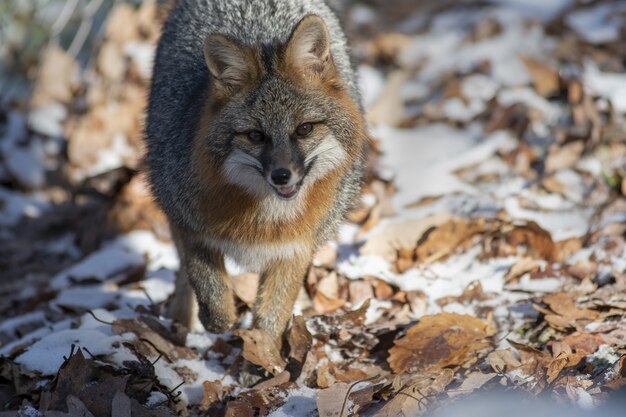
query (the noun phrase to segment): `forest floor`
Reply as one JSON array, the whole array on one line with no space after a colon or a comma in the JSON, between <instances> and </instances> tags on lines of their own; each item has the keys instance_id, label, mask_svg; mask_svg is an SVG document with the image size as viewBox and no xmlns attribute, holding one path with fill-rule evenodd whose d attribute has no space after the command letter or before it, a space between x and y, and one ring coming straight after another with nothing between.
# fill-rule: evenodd
<instances>
[{"instance_id":1,"label":"forest floor","mask_svg":"<svg viewBox=\"0 0 626 417\"><path fill-rule=\"evenodd\" d=\"M179 263L163 214L154 206L142 175L142 119L151 72L150 63L164 12L149 1L136 8L120 3L111 10L91 54L82 62L53 44L42 50L28 99L1 100L0 119L0 416L116 416L210 415L239 416L410 416L429 412L474 393L515 393L522 402L537 397L590 410L602 406L626 386L626 48L626 5L619 1L432 1L428 2L373 0L340 4L358 68L368 121L375 141L360 206L341 228L338 237L320 250L309 269L282 353L265 342L264 335L249 328L258 278L230 264L240 317L237 332L216 335L179 326L162 316ZM242 388L238 379L243 357L274 375L254 388ZM510 412L524 413L511 403Z\"/></svg>"}]
</instances>

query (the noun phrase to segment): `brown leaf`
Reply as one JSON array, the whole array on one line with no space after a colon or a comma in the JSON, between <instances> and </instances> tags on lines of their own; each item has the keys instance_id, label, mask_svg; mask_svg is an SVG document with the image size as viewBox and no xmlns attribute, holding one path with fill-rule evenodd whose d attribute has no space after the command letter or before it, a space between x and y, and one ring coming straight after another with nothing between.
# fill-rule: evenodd
<instances>
[{"instance_id":1,"label":"brown leaf","mask_svg":"<svg viewBox=\"0 0 626 417\"><path fill-rule=\"evenodd\" d=\"M378 412L373 417L384 417L415 416L423 413L428 405L436 394L443 392L447 386L451 383L454 377L454 372L450 369L442 369L441 371L431 375L416 374L412 382L406 385L402 384L395 396Z\"/></svg>"},{"instance_id":2,"label":"brown leaf","mask_svg":"<svg viewBox=\"0 0 626 417\"><path fill-rule=\"evenodd\" d=\"M108 17L106 25L106 38L120 45L123 45L130 41L139 39L139 28L136 14L132 6L128 4L120 4L112 9L112 10Z\"/></svg>"},{"instance_id":3,"label":"brown leaf","mask_svg":"<svg viewBox=\"0 0 626 417\"><path fill-rule=\"evenodd\" d=\"M308 330L304 318L300 315L293 317L291 325L287 333L287 342L290 348L289 357L298 363L301 367L304 363L312 345L312 335Z\"/></svg>"},{"instance_id":4,"label":"brown leaf","mask_svg":"<svg viewBox=\"0 0 626 417\"><path fill-rule=\"evenodd\" d=\"M510 349L503 349L490 352L487 359L489 364L495 372L501 373L509 371L517 368L521 366L521 362L514 356Z\"/></svg>"},{"instance_id":5,"label":"brown leaf","mask_svg":"<svg viewBox=\"0 0 626 417\"><path fill-rule=\"evenodd\" d=\"M249 403L241 401L236 400L234 401L229 401L226 406L224 417L255 417L255 412L253 408Z\"/></svg>"},{"instance_id":6,"label":"brown leaf","mask_svg":"<svg viewBox=\"0 0 626 417\"><path fill-rule=\"evenodd\" d=\"M125 393L121 391L117 391L112 401L112 410L111 417L131 417L131 401L129 397Z\"/></svg>"},{"instance_id":7,"label":"brown leaf","mask_svg":"<svg viewBox=\"0 0 626 417\"><path fill-rule=\"evenodd\" d=\"M489 346L489 342L485 339L494 334L494 330L490 324L472 316L449 313L443 313L436 315L423 317L418 324L410 328L405 336L395 341L395 346L389 350L388 362L395 373L411 371L432 370L445 367L462 365L469 360L481 350Z\"/></svg>"},{"instance_id":8,"label":"brown leaf","mask_svg":"<svg viewBox=\"0 0 626 417\"><path fill-rule=\"evenodd\" d=\"M606 343L602 335L598 334L588 333L575 332L562 338L562 342L568 345L574 352L579 353L584 353L585 355L589 355L595 353L599 347L601 345Z\"/></svg>"},{"instance_id":9,"label":"brown leaf","mask_svg":"<svg viewBox=\"0 0 626 417\"><path fill-rule=\"evenodd\" d=\"M219 380L213 381L208 380L203 382L203 398L201 403L199 406L199 410L204 412L210 409L212 405L220 401L223 393L223 388Z\"/></svg>"},{"instance_id":10,"label":"brown leaf","mask_svg":"<svg viewBox=\"0 0 626 417\"><path fill-rule=\"evenodd\" d=\"M115 227L119 233L128 233L134 230L151 230L159 237L164 239L169 236L169 231L166 225L166 219L164 214L156 204L153 196L149 189L145 174L142 173L133 177L129 183L125 185L121 192L117 196L115 204L107 215L109 220Z\"/></svg>"},{"instance_id":11,"label":"brown leaf","mask_svg":"<svg viewBox=\"0 0 626 417\"><path fill-rule=\"evenodd\" d=\"M558 293L554 293L543 297L542 301L548 305L554 314L546 314L545 318L551 326L559 330L563 330L569 327L574 327L577 320L593 320L598 316L598 312L593 310L577 308L574 301L575 294L560 292Z\"/></svg>"},{"instance_id":12,"label":"brown leaf","mask_svg":"<svg viewBox=\"0 0 626 417\"><path fill-rule=\"evenodd\" d=\"M558 146L557 144L550 147L548 156L545 162L545 169L548 174L553 173L571 167L579 161L585 146L581 140L564 145Z\"/></svg>"},{"instance_id":13,"label":"brown leaf","mask_svg":"<svg viewBox=\"0 0 626 417\"><path fill-rule=\"evenodd\" d=\"M528 273L534 272L540 269L541 265L540 262L529 257L522 257L517 263L513 265L507 273L505 277L505 282L510 283L510 282L518 279L522 276Z\"/></svg>"},{"instance_id":14,"label":"brown leaf","mask_svg":"<svg viewBox=\"0 0 626 417\"><path fill-rule=\"evenodd\" d=\"M280 386L289 382L291 378L291 374L287 371L283 371L277 375L267 380L261 382L257 384L252 389L256 391L261 391L269 389L275 387Z\"/></svg>"},{"instance_id":15,"label":"brown leaf","mask_svg":"<svg viewBox=\"0 0 626 417\"><path fill-rule=\"evenodd\" d=\"M374 291L372 286L370 282L362 280L351 280L348 286L349 296L349 300L352 305L357 305L361 304L364 300L370 299L374 297Z\"/></svg>"},{"instance_id":16,"label":"brown leaf","mask_svg":"<svg viewBox=\"0 0 626 417\"><path fill-rule=\"evenodd\" d=\"M237 297L241 300L250 308L252 308L255 302L257 294L259 282L259 275L252 273L244 273L231 277L232 280L233 290Z\"/></svg>"},{"instance_id":17,"label":"brown leaf","mask_svg":"<svg viewBox=\"0 0 626 417\"><path fill-rule=\"evenodd\" d=\"M387 225L382 231L369 237L365 243L360 249L360 254L369 254L380 255L391 261L395 261L397 253L396 249L400 247L413 248L424 233L431 228L443 224L451 219L450 214L439 213L419 220L411 220Z\"/></svg>"},{"instance_id":18,"label":"brown leaf","mask_svg":"<svg viewBox=\"0 0 626 417\"><path fill-rule=\"evenodd\" d=\"M342 408L346 402L349 389L349 384L343 382L339 382L327 388L322 390L318 393L317 404L318 412L320 417L343 417L349 415L349 410L344 409L342 414Z\"/></svg>"},{"instance_id":19,"label":"brown leaf","mask_svg":"<svg viewBox=\"0 0 626 417\"><path fill-rule=\"evenodd\" d=\"M453 253L456 248L464 241L483 230L485 226L485 222L483 219L469 220L460 219L452 219L445 223L441 224L426 231L419 241L416 249L417 261L421 263L431 263L439 260Z\"/></svg>"},{"instance_id":20,"label":"brown leaf","mask_svg":"<svg viewBox=\"0 0 626 417\"><path fill-rule=\"evenodd\" d=\"M274 340L267 332L261 329L254 329L250 330L238 329L232 333L242 338L244 342L243 351L243 357L250 362L263 368L268 372L275 375L283 371L286 364L285 360L282 358Z\"/></svg>"},{"instance_id":21,"label":"brown leaf","mask_svg":"<svg viewBox=\"0 0 626 417\"><path fill-rule=\"evenodd\" d=\"M493 373L487 373L487 374L477 371L465 376L461 385L457 388L448 392L448 394L452 397L469 394L478 389L497 376L499 374Z\"/></svg>"},{"instance_id":22,"label":"brown leaf","mask_svg":"<svg viewBox=\"0 0 626 417\"><path fill-rule=\"evenodd\" d=\"M557 261L556 247L549 232L540 227L537 223L531 221L526 224L514 227L507 236L507 242L513 246L524 246L528 248L528 254L538 258L550 261Z\"/></svg>"},{"instance_id":23,"label":"brown leaf","mask_svg":"<svg viewBox=\"0 0 626 417\"><path fill-rule=\"evenodd\" d=\"M35 109L56 102L69 103L80 86L80 70L79 65L73 57L58 47L56 46L51 46L45 51L36 83L31 104Z\"/></svg>"},{"instance_id":24,"label":"brown leaf","mask_svg":"<svg viewBox=\"0 0 626 417\"><path fill-rule=\"evenodd\" d=\"M313 299L313 305L316 313L321 314L327 314L334 313L336 310L345 305L346 301L347 300L335 298L330 298L321 292L316 292L316 293Z\"/></svg>"},{"instance_id":25,"label":"brown leaf","mask_svg":"<svg viewBox=\"0 0 626 417\"><path fill-rule=\"evenodd\" d=\"M545 97L551 96L558 92L560 88L560 79L558 70L534 58L526 56L522 56L520 57L532 79L534 87L537 93Z\"/></svg>"},{"instance_id":26,"label":"brown leaf","mask_svg":"<svg viewBox=\"0 0 626 417\"><path fill-rule=\"evenodd\" d=\"M114 321L111 329L115 334L134 333L138 338L132 342L139 352L146 356L157 355L162 354L169 362L174 362L179 359L193 359L197 358L197 354L192 350L185 346L176 346L173 342L165 337L170 332L163 327L159 328L158 325L150 321L148 317L140 317L142 318L122 319Z\"/></svg>"},{"instance_id":27,"label":"brown leaf","mask_svg":"<svg viewBox=\"0 0 626 417\"><path fill-rule=\"evenodd\" d=\"M569 364L569 355L564 352L559 355L550 362L547 369L547 380L550 384L556 380L560 374L563 369Z\"/></svg>"}]
</instances>

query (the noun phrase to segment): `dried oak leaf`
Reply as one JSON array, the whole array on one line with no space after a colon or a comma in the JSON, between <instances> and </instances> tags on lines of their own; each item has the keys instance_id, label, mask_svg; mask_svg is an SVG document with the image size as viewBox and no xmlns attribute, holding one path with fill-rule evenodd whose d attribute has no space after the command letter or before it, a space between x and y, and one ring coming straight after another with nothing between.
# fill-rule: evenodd
<instances>
[{"instance_id":1,"label":"dried oak leaf","mask_svg":"<svg viewBox=\"0 0 626 417\"><path fill-rule=\"evenodd\" d=\"M350 388L349 384L343 382L339 382L327 388L322 390L318 393L317 404L318 413L320 417L335 417L340 416L349 410L344 410L347 401L346 400Z\"/></svg>"},{"instance_id":2,"label":"dried oak leaf","mask_svg":"<svg viewBox=\"0 0 626 417\"><path fill-rule=\"evenodd\" d=\"M544 312L546 320L550 326L558 330L564 330L571 327L575 327L577 320L593 320L598 316L598 312L590 309L579 309L576 305L573 298L575 295L563 292L549 294L541 300L548 305L551 311L546 311L536 307L540 311Z\"/></svg>"},{"instance_id":3,"label":"dried oak leaf","mask_svg":"<svg viewBox=\"0 0 626 417\"><path fill-rule=\"evenodd\" d=\"M560 88L560 79L558 70L549 65L534 58L526 56L522 56L520 57L532 79L533 85L537 93L545 97L551 96L558 92Z\"/></svg>"},{"instance_id":4,"label":"dried oak leaf","mask_svg":"<svg viewBox=\"0 0 626 417\"><path fill-rule=\"evenodd\" d=\"M243 352L243 357L248 361L263 368L272 375L276 375L285 369L286 362L281 356L278 348L274 340L267 332L261 329L254 329L250 330L238 329L233 332L244 340Z\"/></svg>"},{"instance_id":5,"label":"dried oak leaf","mask_svg":"<svg viewBox=\"0 0 626 417\"><path fill-rule=\"evenodd\" d=\"M501 349L489 353L487 360L489 364L494 371L499 373L506 372L517 368L521 366L522 364L514 355L510 349Z\"/></svg>"},{"instance_id":6,"label":"dried oak leaf","mask_svg":"<svg viewBox=\"0 0 626 417\"><path fill-rule=\"evenodd\" d=\"M422 414L435 396L444 391L447 386L451 383L454 377L454 372L450 369L444 369L434 374L420 374L412 376L412 380L407 383L401 383L394 381L392 385L397 391L395 396L379 411L373 417L401 417L415 416ZM395 388L398 384L399 387Z\"/></svg>"},{"instance_id":7,"label":"dried oak leaf","mask_svg":"<svg viewBox=\"0 0 626 417\"><path fill-rule=\"evenodd\" d=\"M452 397L463 395L467 395L480 388L498 375L497 373L484 373L477 371L469 374L466 374L461 385L457 388L449 391L448 394Z\"/></svg>"},{"instance_id":8,"label":"dried oak leaf","mask_svg":"<svg viewBox=\"0 0 626 417\"><path fill-rule=\"evenodd\" d=\"M212 405L220 401L223 394L223 388L219 380L213 381L208 380L203 382L203 398L199 407L199 411L205 411L209 410Z\"/></svg>"},{"instance_id":9,"label":"dried oak leaf","mask_svg":"<svg viewBox=\"0 0 626 417\"><path fill-rule=\"evenodd\" d=\"M418 242L416 250L417 261L421 263L430 263L435 262L449 255L464 241L476 234L484 230L486 223L484 219L468 220L456 218L431 228L425 232Z\"/></svg>"},{"instance_id":10,"label":"dried oak leaf","mask_svg":"<svg viewBox=\"0 0 626 417\"><path fill-rule=\"evenodd\" d=\"M133 343L139 352L145 356L153 356L161 354L170 362L174 362L179 359L193 359L197 358L196 352L185 346L178 346L173 342L181 342L174 338L170 340L165 336L175 336L175 332L170 332L162 326L160 326L148 317L140 317L142 318L120 319L113 322L112 331L116 334L133 333L138 337Z\"/></svg>"},{"instance_id":11,"label":"dried oak leaf","mask_svg":"<svg viewBox=\"0 0 626 417\"><path fill-rule=\"evenodd\" d=\"M56 46L51 46L45 51L36 83L31 104L35 109L56 102L69 103L80 85L80 67L78 63L72 56Z\"/></svg>"},{"instance_id":12,"label":"dried oak leaf","mask_svg":"<svg viewBox=\"0 0 626 417\"><path fill-rule=\"evenodd\" d=\"M289 357L301 365L304 364L307 355L311 349L312 341L312 335L308 330L304 318L300 315L293 317L291 326L288 331L287 336L287 341L290 349L289 353Z\"/></svg>"},{"instance_id":13,"label":"dried oak leaf","mask_svg":"<svg viewBox=\"0 0 626 417\"><path fill-rule=\"evenodd\" d=\"M449 366L458 366L474 359L475 355L481 350L487 348L490 344L487 339L496 332L493 324L471 316L451 313L442 313L435 315L423 317L418 324L410 328L405 336L395 341L395 346L390 349L388 362L395 373L440 369Z\"/></svg>"}]
</instances>

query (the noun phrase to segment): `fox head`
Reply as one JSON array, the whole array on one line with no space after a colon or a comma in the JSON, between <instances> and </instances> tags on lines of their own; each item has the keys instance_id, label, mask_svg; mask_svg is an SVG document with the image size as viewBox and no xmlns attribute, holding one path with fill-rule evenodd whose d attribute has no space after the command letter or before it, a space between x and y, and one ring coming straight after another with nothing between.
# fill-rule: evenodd
<instances>
[{"instance_id":1,"label":"fox head","mask_svg":"<svg viewBox=\"0 0 626 417\"><path fill-rule=\"evenodd\" d=\"M363 142L367 137L359 104L352 99L345 84L341 79L332 55L330 34L323 20L319 16L311 15L302 19L295 27L286 43L273 45L244 45L234 39L218 34L209 35L204 42L204 55L209 74L209 100L206 132L200 140L219 165L219 170L225 181L242 189L251 196L289 201L296 199L307 191L316 181L341 167L346 167L362 156Z\"/></svg>"}]
</instances>

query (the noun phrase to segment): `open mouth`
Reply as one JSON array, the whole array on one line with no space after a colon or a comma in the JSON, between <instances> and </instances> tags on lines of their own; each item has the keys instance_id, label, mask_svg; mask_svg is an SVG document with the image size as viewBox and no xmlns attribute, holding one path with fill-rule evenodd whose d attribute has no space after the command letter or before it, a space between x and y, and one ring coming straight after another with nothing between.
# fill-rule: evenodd
<instances>
[{"instance_id":1,"label":"open mouth","mask_svg":"<svg viewBox=\"0 0 626 417\"><path fill-rule=\"evenodd\" d=\"M274 186L274 189L279 197L287 200L293 198L298 192L302 184L302 180L299 181L299 182L290 186Z\"/></svg>"}]
</instances>

